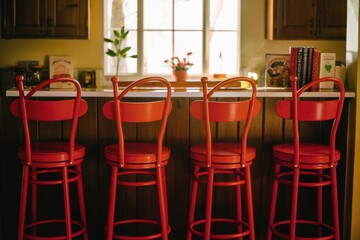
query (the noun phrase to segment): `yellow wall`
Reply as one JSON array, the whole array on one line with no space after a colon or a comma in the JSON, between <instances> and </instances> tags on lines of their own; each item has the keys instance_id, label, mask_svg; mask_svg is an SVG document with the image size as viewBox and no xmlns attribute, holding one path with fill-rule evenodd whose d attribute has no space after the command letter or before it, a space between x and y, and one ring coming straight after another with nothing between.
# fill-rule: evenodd
<instances>
[{"instance_id":1,"label":"yellow wall","mask_svg":"<svg viewBox=\"0 0 360 240\"><path fill-rule=\"evenodd\" d=\"M354 139L354 160L353 158L354 165L353 169L352 194L352 205L351 228L351 235L350 239L360 239L360 204L359 206L360 198L360 189L359 185L360 181L360 160L359 162L360 155L360 151L359 147L360 141L360 99L357 95L355 101L355 106L353 106L352 119L355 119L354 123L350 125L355 126L353 132L354 136L350 136ZM360 91L360 83L359 79L360 67L360 62L357 60L357 70L355 74L354 81L353 85L356 86L356 92L359 93ZM358 49L360 49L360 43L358 40ZM358 24L359 33L360 31L360 25ZM359 52L358 54L358 60L359 58ZM357 10L360 11L360 9Z\"/></svg>"},{"instance_id":2,"label":"yellow wall","mask_svg":"<svg viewBox=\"0 0 360 240\"><path fill-rule=\"evenodd\" d=\"M24 39L16 39L10 40L0 39L0 67L6 67L15 65L18 60L36 60L43 65L48 65L48 55L71 55L75 57L76 63L76 67L87 68L102 68L103 64L103 29L102 25L103 11L102 1L96 1L92 0L90 3L90 40L60 40L52 39L48 40L38 39L30 39L32 40Z\"/></svg>"},{"instance_id":3,"label":"yellow wall","mask_svg":"<svg viewBox=\"0 0 360 240\"><path fill-rule=\"evenodd\" d=\"M8 40L0 39L0 67L8 67L16 64L17 60L36 60L43 65L48 65L48 55L71 55L75 57L76 61L76 67L81 68L103 68L103 29L102 25L103 11L102 1L91 1L90 11L91 19L90 27L91 25L90 40L21 40L17 39L13 40ZM263 75L265 53L288 53L289 46L300 45L313 46L317 46L324 52L336 52L338 60L345 61L345 55L346 47L345 41L273 41L265 40L265 16L266 8L264 0L255 0L251 1L242 1L242 14L241 63L242 67L246 67Z\"/></svg>"}]
</instances>

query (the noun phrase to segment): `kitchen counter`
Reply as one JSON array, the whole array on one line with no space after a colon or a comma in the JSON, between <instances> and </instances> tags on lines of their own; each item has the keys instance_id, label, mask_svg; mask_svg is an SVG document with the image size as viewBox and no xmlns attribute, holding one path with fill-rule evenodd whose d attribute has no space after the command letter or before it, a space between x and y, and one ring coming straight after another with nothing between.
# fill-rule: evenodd
<instances>
[{"instance_id":1,"label":"kitchen counter","mask_svg":"<svg viewBox=\"0 0 360 240\"><path fill-rule=\"evenodd\" d=\"M186 231L192 168L189 153L191 145L202 142L204 138L202 122L190 117L190 103L196 99L202 97L201 85L193 86L173 86L172 110L169 116L166 132L166 145L171 148L171 157L167 170L167 177L169 212L169 219L172 230L170 239L185 239ZM105 146L117 140L115 123L105 118L102 113L103 104L114 96L111 88L101 88L91 89L83 88L83 97L87 102L89 107L87 113L79 119L77 141L86 146L86 155L83 165L84 188L90 239L101 239L103 235L103 227L105 226L109 172L109 168L103 156L103 150ZM273 172L272 146L292 137L293 132L290 124L277 116L275 112L275 106L279 98L291 97L291 89L258 87L257 96L261 102L261 113L253 119L249 136L249 143L258 150L252 168L253 201L257 239L265 239ZM21 166L17 157L17 148L22 140L22 132L17 119L13 117L8 109L12 100L18 96L17 88L10 88L1 97L1 146L0 157L2 166L0 174L3 179L0 183L3 187L2 210L4 239L16 239L18 215L19 197L21 182ZM350 140L348 134L352 130L348 123L349 107L354 103L355 91L347 91L342 118L339 128L337 145L341 152L341 159L338 170L339 206L344 206L345 198L350 198L351 192L346 191L349 173L352 167L348 152L348 147ZM141 195L133 194L126 195L128 205L119 211L125 213L130 208L137 209L149 217L157 214L156 209L148 206L154 204L152 195L145 193ZM66 125L52 123L46 124L31 125L37 131L39 139L60 139L64 137ZM300 127L303 139L314 139L321 142L328 133L332 126L327 123L311 125L306 123ZM126 125L125 131L129 139L138 140L156 139L155 130L156 124L147 124L136 127ZM234 139L240 142L239 125L235 124L230 126L220 123L215 129L214 135L219 139ZM234 202L228 202L230 192L220 190L216 194L217 205L227 208L214 208L214 214L219 215L230 212L235 212ZM141 101L143 97L159 97L164 96L164 89L158 86L147 86L129 94L136 101ZM216 97L233 98L249 96L249 89L232 86L217 93ZM70 89L47 89L37 93L37 97L66 97L73 96L75 92ZM339 97L337 89L323 90L305 93L306 97L322 97L326 98ZM47 202L45 200L38 203L48 207L54 201L61 205L61 198ZM288 205L289 196L285 194L280 197L284 206ZM137 198L148 199L149 205L137 204ZM340 208L340 216L349 216L348 209ZM214 82L210 83L209 89L213 86ZM289 208L283 208L286 213Z\"/></svg>"},{"instance_id":2,"label":"kitchen counter","mask_svg":"<svg viewBox=\"0 0 360 240\"><path fill-rule=\"evenodd\" d=\"M257 87L257 97L291 97L291 90L287 88L261 87ZM132 92L127 95L129 97L163 97L165 94L165 89L160 87L142 87L137 90ZM173 87L172 97L202 97L202 92L200 87L192 86L194 87ZM229 87L213 95L216 97L246 97L250 95L250 91L245 88L237 87ZM43 97L67 97L74 96L75 92L70 89L48 89L39 92L34 96ZM109 88L83 88L83 97L113 97L113 90ZM303 97L337 97L339 92L335 89L321 89L318 91L311 91L303 93ZM18 96L18 92L16 88L11 88L6 91L6 96L13 97ZM355 98L355 91L346 91L345 97L350 98ZM26 93L30 89L25 89ZM121 86L120 90L124 88Z\"/></svg>"}]
</instances>

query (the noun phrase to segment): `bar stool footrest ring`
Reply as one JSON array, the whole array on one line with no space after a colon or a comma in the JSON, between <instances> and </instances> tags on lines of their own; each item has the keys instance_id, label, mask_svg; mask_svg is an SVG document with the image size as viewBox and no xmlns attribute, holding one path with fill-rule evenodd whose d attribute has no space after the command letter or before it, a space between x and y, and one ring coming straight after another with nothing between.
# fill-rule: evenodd
<instances>
[{"instance_id":1,"label":"bar stool footrest ring","mask_svg":"<svg viewBox=\"0 0 360 240\"><path fill-rule=\"evenodd\" d=\"M334 239L334 228L331 226L327 224L323 223L319 223L315 221L307 220L297 220L295 224L312 225L316 227L316 226L322 229L332 233L327 235L323 236L306 237L296 236L296 240L312 240L314 239L319 240L323 240ZM285 239L289 239L289 234L284 233L279 230L278 228L285 225L290 225L290 220L284 220L276 222L271 226L271 228L270 229L274 235Z\"/></svg>"},{"instance_id":2,"label":"bar stool footrest ring","mask_svg":"<svg viewBox=\"0 0 360 240\"><path fill-rule=\"evenodd\" d=\"M228 223L237 224L238 226L242 226L246 228L244 231L233 233L215 234L211 233L210 236L211 239L232 239L246 236L251 234L250 233L249 229L249 225L248 223L243 221L239 221L235 219L223 218L212 218L210 223ZM201 224L205 224L205 219L200 219L190 224L189 229L191 233L195 235L200 237L204 237L204 232L201 232L195 229L195 227Z\"/></svg>"},{"instance_id":3,"label":"bar stool footrest ring","mask_svg":"<svg viewBox=\"0 0 360 240\"><path fill-rule=\"evenodd\" d=\"M157 225L161 227L161 225L160 221L148 219L126 219L128 220L123 220L114 222L114 228L116 226L128 224L148 224ZM113 238L118 239L158 239L162 237L162 233L160 232L161 233L156 233L147 235L139 236L130 236L113 233ZM167 234L169 234L171 230L170 226L168 224L167 229Z\"/></svg>"},{"instance_id":4,"label":"bar stool footrest ring","mask_svg":"<svg viewBox=\"0 0 360 240\"><path fill-rule=\"evenodd\" d=\"M50 224L60 224L58 223L64 224L66 223L65 219L49 219L51 220L46 220L38 221L31 223L27 224L24 228L24 238L27 239L42 240L40 239L47 240L65 240L67 239L66 232L65 235L53 236L39 236L33 235L27 232L31 232L31 229L41 226L47 225ZM72 220L71 223L72 230L74 226L76 226L80 229L72 232L72 237L77 237L83 234L84 234L86 229L83 227L81 222Z\"/></svg>"}]
</instances>

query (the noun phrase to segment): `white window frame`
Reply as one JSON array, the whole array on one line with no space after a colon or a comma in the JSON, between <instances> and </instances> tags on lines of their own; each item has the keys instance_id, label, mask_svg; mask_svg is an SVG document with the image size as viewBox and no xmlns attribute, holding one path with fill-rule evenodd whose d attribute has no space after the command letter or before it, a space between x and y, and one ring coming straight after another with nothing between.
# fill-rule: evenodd
<instances>
[{"instance_id":1,"label":"white window frame","mask_svg":"<svg viewBox=\"0 0 360 240\"><path fill-rule=\"evenodd\" d=\"M138 13L137 32L138 30L137 40L138 44L137 49L138 60L137 65L137 73L129 73L125 74L121 73L118 75L124 77L128 80L135 80L141 77L148 76L143 73L142 63L143 61L143 47L142 43L143 35L143 14L141 14L143 7L143 0L138 0ZM210 29L209 22L210 0L204 0L204 12L203 14L204 18L203 39L203 54L202 58L203 64L203 72L200 76L196 75L192 75L188 78L193 79L197 79L200 77L205 76L212 77L209 73L209 45L208 47ZM238 25L237 36L238 40L236 48L238 52L237 57L237 61L236 66L237 72L233 75L237 75L241 74L240 68L241 64L241 0L238 0ZM112 3L112 0L104 0L104 37L110 37L105 35L110 27L110 23L105 21L107 12L108 5ZM104 76L109 79L112 75L112 74L105 72L106 56L106 50L107 48L104 42L104 47L103 51L104 57ZM171 78L171 71L169 71L169 74L162 74L162 76Z\"/></svg>"}]
</instances>

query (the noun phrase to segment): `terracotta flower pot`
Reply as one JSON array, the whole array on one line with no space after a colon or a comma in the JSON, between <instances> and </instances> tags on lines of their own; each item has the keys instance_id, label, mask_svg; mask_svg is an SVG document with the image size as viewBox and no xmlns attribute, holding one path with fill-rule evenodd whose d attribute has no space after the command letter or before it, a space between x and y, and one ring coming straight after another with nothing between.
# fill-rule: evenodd
<instances>
[{"instance_id":1,"label":"terracotta flower pot","mask_svg":"<svg viewBox=\"0 0 360 240\"><path fill-rule=\"evenodd\" d=\"M185 70L173 70L173 79L176 81L186 81L188 78L187 71Z\"/></svg>"}]
</instances>

